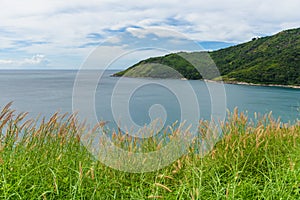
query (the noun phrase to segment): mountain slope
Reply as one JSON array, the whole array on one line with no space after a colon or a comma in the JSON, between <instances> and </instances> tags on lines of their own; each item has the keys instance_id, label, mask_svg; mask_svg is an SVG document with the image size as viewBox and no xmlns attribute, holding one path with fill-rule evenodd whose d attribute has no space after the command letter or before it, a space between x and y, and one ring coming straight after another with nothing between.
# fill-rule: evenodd
<instances>
[{"instance_id":1,"label":"mountain slope","mask_svg":"<svg viewBox=\"0 0 300 200\"><path fill-rule=\"evenodd\" d=\"M213 71L211 66L215 64L217 66L223 80L228 81L238 81L261 84L300 85L300 28L283 31L275 35L261 38L254 38L252 41L220 50L209 52L195 52L189 53L181 52L158 57L150 58L142 61L125 70L115 74L115 76L143 77L162 78L178 78L183 77L189 79L200 79L204 78L213 79L220 79L215 71ZM167 66L177 71L178 73L169 73L165 70L162 70L162 66ZM179 72L182 76L178 76Z\"/></svg>"}]
</instances>

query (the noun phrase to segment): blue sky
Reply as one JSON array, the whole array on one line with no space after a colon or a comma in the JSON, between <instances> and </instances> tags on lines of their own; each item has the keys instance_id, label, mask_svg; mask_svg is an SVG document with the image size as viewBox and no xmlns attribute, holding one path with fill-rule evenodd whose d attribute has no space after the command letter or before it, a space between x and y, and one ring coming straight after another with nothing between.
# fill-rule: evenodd
<instances>
[{"instance_id":1,"label":"blue sky","mask_svg":"<svg viewBox=\"0 0 300 200\"><path fill-rule=\"evenodd\" d=\"M0 69L78 69L94 51L96 47L100 48L101 59L94 62L99 63L116 63L108 60L114 56L125 58L111 68L125 68L143 58L165 54L170 52L184 50L193 51L195 46L190 44L194 42L201 45L206 49L214 49L251 40L252 37L271 35L285 29L300 27L299 0L242 0L212 0L208 1L196 0L181 1L177 0L130 1L108 0L64 0L29 0L25 1L9 0L1 0L0 25Z\"/></svg>"}]
</instances>

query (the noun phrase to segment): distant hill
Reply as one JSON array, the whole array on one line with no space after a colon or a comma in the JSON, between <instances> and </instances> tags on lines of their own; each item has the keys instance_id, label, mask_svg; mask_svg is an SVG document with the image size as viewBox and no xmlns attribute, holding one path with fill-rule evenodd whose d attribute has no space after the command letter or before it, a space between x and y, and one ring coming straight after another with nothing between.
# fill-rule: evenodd
<instances>
[{"instance_id":1,"label":"distant hill","mask_svg":"<svg viewBox=\"0 0 300 200\"><path fill-rule=\"evenodd\" d=\"M252 41L234 46L211 52L196 52L188 53L184 52L174 53L159 57L149 58L138 63L123 71L116 73L115 76L141 77L162 78L174 78L201 79L204 77L205 79L220 80L221 78L225 81L236 82L245 82L259 84L300 85L300 28L280 32L275 35L259 38L253 38ZM212 65L216 65L220 73L221 77L213 70ZM163 66L167 66L175 70L169 70Z\"/></svg>"}]
</instances>

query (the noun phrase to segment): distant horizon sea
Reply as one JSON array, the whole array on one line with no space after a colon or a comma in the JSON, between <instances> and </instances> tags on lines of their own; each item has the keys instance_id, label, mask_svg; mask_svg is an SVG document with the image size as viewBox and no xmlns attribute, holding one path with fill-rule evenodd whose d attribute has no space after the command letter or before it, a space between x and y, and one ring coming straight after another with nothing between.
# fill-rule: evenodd
<instances>
[{"instance_id":1,"label":"distant horizon sea","mask_svg":"<svg viewBox=\"0 0 300 200\"><path fill-rule=\"evenodd\" d=\"M78 70L0 70L0 110L9 102L13 101L12 107L17 113L22 112L29 112L29 117L34 118L39 115L49 117L58 110L61 113L72 113L72 96L74 83ZM253 118L254 112L264 114L272 112L274 118L280 117L283 122L294 121L300 118L300 89L275 87L255 86L224 84L226 95L226 106L231 112L236 106L241 111L247 111L250 118ZM156 84L149 84L138 88L131 96L128 100L128 105L123 105L128 107L132 119L136 124L143 125L149 123L149 110L151 106L159 104L164 107L167 115L166 123L170 124L179 119L181 114L180 103L175 94L167 88L162 87ZM104 120L113 123L122 118L114 119L111 109L112 105L111 97L115 87L120 78L109 76L119 70L107 70L101 77L95 92L95 109L98 119ZM204 81L192 80L187 82L195 89L195 93L198 99L200 112L201 112L200 118L205 119L210 119L211 111L211 104L210 95ZM174 88L183 83L182 80L162 80L171 83ZM141 83L142 79L128 78L123 80L129 84L134 84L138 81Z\"/></svg>"}]
</instances>

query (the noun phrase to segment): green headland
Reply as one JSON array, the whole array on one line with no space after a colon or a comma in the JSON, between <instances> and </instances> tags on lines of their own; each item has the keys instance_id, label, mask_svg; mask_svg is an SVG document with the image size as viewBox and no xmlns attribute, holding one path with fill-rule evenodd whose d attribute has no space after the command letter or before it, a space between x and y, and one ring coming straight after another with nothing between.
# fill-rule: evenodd
<instances>
[{"instance_id":1,"label":"green headland","mask_svg":"<svg viewBox=\"0 0 300 200\"><path fill-rule=\"evenodd\" d=\"M292 85L296 86L300 86L300 28L282 31L272 36L258 38L254 38L250 41L242 44L214 51L192 52L183 52L173 53L159 57L154 57L143 60L123 71L114 74L114 76L157 78L173 78L200 79L221 80L234 83L239 82L258 84ZM217 74L212 66L216 66L219 71ZM174 71L170 70L171 67Z\"/></svg>"}]
</instances>

